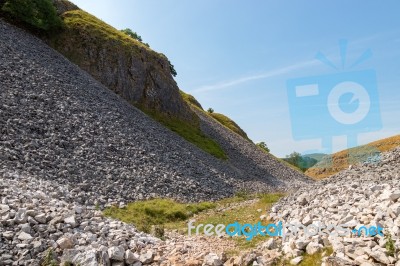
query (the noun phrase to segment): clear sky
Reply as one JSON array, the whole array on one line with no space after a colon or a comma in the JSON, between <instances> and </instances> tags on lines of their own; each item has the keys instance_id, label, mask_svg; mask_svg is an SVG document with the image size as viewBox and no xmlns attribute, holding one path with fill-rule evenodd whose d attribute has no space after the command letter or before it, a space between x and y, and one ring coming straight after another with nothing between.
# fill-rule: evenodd
<instances>
[{"instance_id":1,"label":"clear sky","mask_svg":"<svg viewBox=\"0 0 400 266\"><path fill-rule=\"evenodd\" d=\"M265 141L274 155L283 156L293 151L304 152L321 149L321 140L317 137L328 132L324 128L331 117L312 117L303 112L304 127L308 127L315 133L314 139L295 138L300 133L292 132L292 121L299 118L290 115L287 81L295 78L336 75L337 82L349 81L360 83L357 76L341 76L345 72L373 69L376 74L376 84L380 108L373 111L381 117L382 129L356 135L358 145L400 133L400 1L339 0L331 1L308 0L300 1L285 1L179 0L160 1L152 0L71 0L77 5L118 29L130 28L138 33L154 50L164 53L174 65L178 75L176 79L180 89L195 96L205 108L212 107L215 111L228 115L242 127L254 142ZM339 131L333 139L333 152L346 147L347 131ZM352 112L363 104L363 99L339 98L339 103L349 101L347 111L343 108L344 112ZM343 69L339 43L343 39L349 40ZM350 69L351 65L369 48L373 56ZM323 53L338 69L330 67L315 58L318 52ZM378 97L372 92L370 99L376 105ZM315 107L313 114L320 114L319 109ZM311 79L317 83L327 79ZM362 72L361 77L370 74ZM327 105L326 100L321 105Z\"/></svg>"}]
</instances>

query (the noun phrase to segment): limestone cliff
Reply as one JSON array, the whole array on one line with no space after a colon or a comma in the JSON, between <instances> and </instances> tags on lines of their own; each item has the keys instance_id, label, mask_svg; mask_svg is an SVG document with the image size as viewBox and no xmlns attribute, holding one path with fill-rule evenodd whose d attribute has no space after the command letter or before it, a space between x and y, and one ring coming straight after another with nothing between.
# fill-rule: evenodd
<instances>
[{"instance_id":1,"label":"limestone cliff","mask_svg":"<svg viewBox=\"0 0 400 266\"><path fill-rule=\"evenodd\" d=\"M65 24L65 29L57 35L52 37L50 42L53 47L96 79L134 105L172 117L191 122L195 116L180 95L178 87L171 74L169 62L165 56L152 50L143 44L110 26L93 16L73 6L66 6L64 1L56 1L58 10L64 11L61 16Z\"/></svg>"}]
</instances>

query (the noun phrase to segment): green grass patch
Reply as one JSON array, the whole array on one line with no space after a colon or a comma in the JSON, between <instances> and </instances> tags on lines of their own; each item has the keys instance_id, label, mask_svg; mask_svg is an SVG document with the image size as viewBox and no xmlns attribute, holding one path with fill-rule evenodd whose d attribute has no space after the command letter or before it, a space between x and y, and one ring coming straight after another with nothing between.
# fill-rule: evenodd
<instances>
[{"instance_id":1,"label":"green grass patch","mask_svg":"<svg viewBox=\"0 0 400 266\"><path fill-rule=\"evenodd\" d=\"M260 215L265 214L268 208L272 206L272 204L278 201L278 199L284 195L279 193L272 194L267 194L257 195L253 198L259 199L255 203L241 207L228 210L222 213L218 212L209 214L203 216L199 215L196 220L196 223L211 224L217 225L218 224L227 224L232 223L236 221L242 224L247 223L255 224L260 220ZM248 198L240 198L236 197L232 200L238 202L248 200ZM222 207L228 201L222 200ZM257 211L261 208L261 212Z\"/></svg>"},{"instance_id":2,"label":"green grass patch","mask_svg":"<svg viewBox=\"0 0 400 266\"><path fill-rule=\"evenodd\" d=\"M206 224L223 224L227 225L236 221L242 224L248 223L254 224L260 221L260 215L266 214L267 210L285 194L280 193L274 193L270 194L246 195L237 195L233 197L220 200L216 202L206 202L186 204L177 202L170 199L156 199L129 203L125 208L111 207L104 209L104 215L128 223L132 223L140 230L146 232L151 232L152 227L162 226L162 230L176 230L183 234L188 234L187 227L189 219L196 219L193 225ZM252 240L247 241L244 236L234 237L230 238L235 242L236 249L227 251L235 254L242 250L254 248L260 243L266 240L266 237L257 235ZM241 206L236 206L231 204L242 203L251 199L256 199L254 202L246 203ZM263 221L263 225L269 223L269 221Z\"/></svg>"},{"instance_id":3,"label":"green grass patch","mask_svg":"<svg viewBox=\"0 0 400 266\"><path fill-rule=\"evenodd\" d=\"M141 231L149 232L152 225L162 225L173 222L183 221L202 211L216 207L216 204L211 202L194 203L190 204L179 203L170 199L153 199L151 200L129 203L125 208L111 207L104 209L104 214L109 217L117 219L127 223L132 223Z\"/></svg>"},{"instance_id":4,"label":"green grass patch","mask_svg":"<svg viewBox=\"0 0 400 266\"><path fill-rule=\"evenodd\" d=\"M228 159L225 153L218 143L211 138L202 133L201 128L200 130L199 120L197 116L193 118L194 122L193 123L187 122L177 118L171 117L166 116L151 110L148 110L144 108L139 106L139 108L150 116L154 119L162 124L199 148L208 153L219 159Z\"/></svg>"},{"instance_id":5,"label":"green grass patch","mask_svg":"<svg viewBox=\"0 0 400 266\"><path fill-rule=\"evenodd\" d=\"M262 194L259 196L260 200L260 203L263 204L267 205L268 207L274 203L278 202L280 198L281 198L286 194L280 193L273 193L269 194Z\"/></svg>"}]
</instances>

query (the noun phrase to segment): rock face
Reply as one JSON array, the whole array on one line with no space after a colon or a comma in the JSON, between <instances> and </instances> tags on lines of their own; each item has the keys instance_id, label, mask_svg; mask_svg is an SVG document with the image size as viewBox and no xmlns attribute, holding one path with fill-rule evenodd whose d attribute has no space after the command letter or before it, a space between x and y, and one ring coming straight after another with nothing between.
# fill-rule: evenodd
<instances>
[{"instance_id":1,"label":"rock face","mask_svg":"<svg viewBox=\"0 0 400 266\"><path fill-rule=\"evenodd\" d=\"M293 186L304 184L307 179L299 174L295 176L295 181L286 182L286 173L282 171L282 176L272 175L267 171L255 177L252 172L239 170L229 162L216 159L210 155L203 152L177 135L158 124L96 81L86 73L36 38L3 22L0 22L0 33L2 37L0 41L0 94L2 101L0 105L0 133L0 169L9 169L49 180L57 180L61 184L71 185L76 201L90 205L123 202L154 197L169 197L187 201L211 200L231 195L237 190L244 187L250 190L285 190ZM20 214L18 219L27 220L26 215ZM38 223L43 223L43 217L38 219Z\"/></svg>"},{"instance_id":2,"label":"rock face","mask_svg":"<svg viewBox=\"0 0 400 266\"><path fill-rule=\"evenodd\" d=\"M162 54L155 52L138 41L129 38L122 33L114 34L115 29L80 9L64 12L62 16L66 23L65 30L55 37L52 43L56 49L91 75L97 80L129 102L160 113L193 122L193 114L180 95L178 86L172 76L168 59ZM92 24L85 18L95 21L100 25ZM64 11L64 5L58 4L59 10Z\"/></svg>"},{"instance_id":3,"label":"rock face","mask_svg":"<svg viewBox=\"0 0 400 266\"><path fill-rule=\"evenodd\" d=\"M57 11L58 15L60 15L64 13L65 12L73 10L78 10L79 8L74 4L69 1L63 0L54 0L52 1Z\"/></svg>"}]
</instances>

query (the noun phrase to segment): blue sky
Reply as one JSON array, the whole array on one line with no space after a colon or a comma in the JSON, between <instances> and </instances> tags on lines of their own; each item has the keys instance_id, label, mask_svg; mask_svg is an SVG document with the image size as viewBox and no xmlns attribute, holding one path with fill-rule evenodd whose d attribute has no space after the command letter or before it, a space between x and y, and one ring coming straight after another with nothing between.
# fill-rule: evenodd
<instances>
[{"instance_id":1,"label":"blue sky","mask_svg":"<svg viewBox=\"0 0 400 266\"><path fill-rule=\"evenodd\" d=\"M211 107L216 111L227 115L236 121L248 134L253 141L265 141L274 155L283 156L293 151L304 152L318 150L322 147L320 138L295 140L292 130L292 119L298 119L290 115L286 81L296 78L304 77L325 76L352 71L375 70L380 109L379 113L382 123L380 130L356 134L357 143L362 144L400 133L400 28L400 1L319 1L315 0L301 1L291 1L173 0L168 1L104 0L91 1L85 0L71 0L77 5L118 29L130 28L138 33L154 50L164 53L174 65L178 73L176 80L182 90L195 96L205 108ZM322 117L313 118L304 113L304 126L310 127L323 137L326 132ZM346 148L347 133L342 130L333 139L332 152ZM341 39L348 39L345 65L342 69L339 43ZM315 59L317 52L323 53L338 69L330 67ZM353 68L349 68L369 48L373 56ZM376 96L369 100L377 102ZM315 113L320 113L316 107Z\"/></svg>"}]
</instances>

